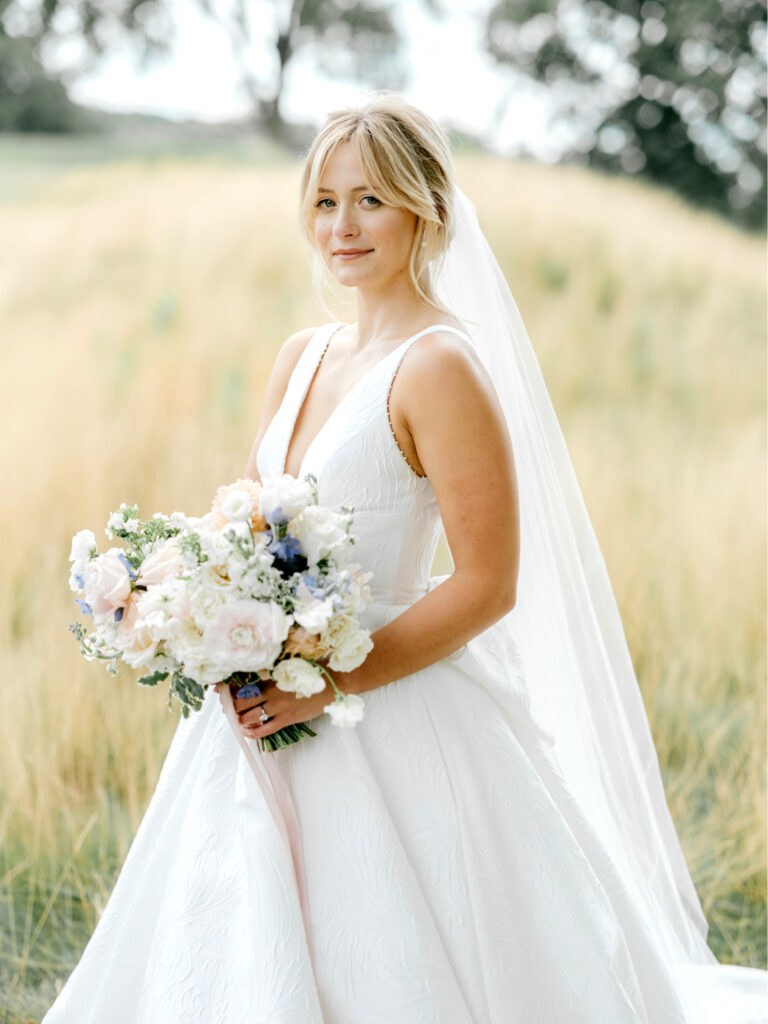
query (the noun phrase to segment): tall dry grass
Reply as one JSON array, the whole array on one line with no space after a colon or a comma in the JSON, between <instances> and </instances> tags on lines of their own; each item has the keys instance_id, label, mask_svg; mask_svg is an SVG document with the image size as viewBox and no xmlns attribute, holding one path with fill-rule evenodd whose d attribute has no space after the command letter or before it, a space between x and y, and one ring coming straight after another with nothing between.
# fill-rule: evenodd
<instances>
[{"instance_id":1,"label":"tall dry grass","mask_svg":"<svg viewBox=\"0 0 768 1024\"><path fill-rule=\"evenodd\" d=\"M175 723L159 693L136 692L130 671L115 680L81 656L66 626L78 616L67 585L69 539L82 526L99 531L120 501L138 501L143 512L204 509L216 485L242 472L258 420L263 391L276 349L289 332L327 318L313 304L295 216L299 168L166 159L69 170L0 206L0 322L3 366L0 393L5 422L0 452L4 491L0 523L6 554L0 590L3 672L0 694L0 971L7 1020L37 1020L77 957L99 914L151 792ZM459 183L477 203L480 217L511 283L541 362L611 574L662 765L670 806L711 927L711 944L722 960L764 963L765 845L764 729L765 617L764 253L761 243L659 191L578 171L464 156L458 160Z\"/></svg>"}]
</instances>

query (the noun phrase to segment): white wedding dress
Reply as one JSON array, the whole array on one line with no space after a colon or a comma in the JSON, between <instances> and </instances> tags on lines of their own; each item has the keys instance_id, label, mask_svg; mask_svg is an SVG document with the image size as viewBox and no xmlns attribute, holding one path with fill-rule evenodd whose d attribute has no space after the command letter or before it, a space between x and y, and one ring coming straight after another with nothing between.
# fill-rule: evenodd
<instances>
[{"instance_id":1,"label":"white wedding dress","mask_svg":"<svg viewBox=\"0 0 768 1024\"><path fill-rule=\"evenodd\" d=\"M104 913L81 960L45 1019L45 1024L635 1024L762 1021L763 972L709 965L691 966L682 973L666 961L606 852L564 783L549 734L537 724L529 708L525 668L511 633L496 624L447 659L365 694L365 718L355 729L336 729L325 715L312 721L318 735L273 755L292 793L300 822L309 898L313 960L308 950L290 861L257 784L213 692L200 712L179 723L155 792ZM305 453L300 472L317 476L321 504L354 506L355 559L372 572L373 601L362 620L372 631L391 620L441 581L428 577L442 525L430 480L416 476L396 444L388 416L388 395L398 366L420 331L373 366L340 402ZM299 410L336 324L319 327L297 363L284 398L257 451L259 475L280 473Z\"/></svg>"}]
</instances>

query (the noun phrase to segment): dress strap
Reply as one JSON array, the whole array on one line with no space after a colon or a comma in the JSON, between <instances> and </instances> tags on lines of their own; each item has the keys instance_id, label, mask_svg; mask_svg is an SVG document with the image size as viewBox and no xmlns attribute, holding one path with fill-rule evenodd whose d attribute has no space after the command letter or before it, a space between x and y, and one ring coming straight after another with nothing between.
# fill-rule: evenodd
<instances>
[{"instance_id":1,"label":"dress strap","mask_svg":"<svg viewBox=\"0 0 768 1024\"><path fill-rule=\"evenodd\" d=\"M457 335L463 338L471 345L473 345L471 337L465 332L450 325L436 324L423 329L408 339L396 350L397 356L392 365L389 376L387 401L400 364L404 356L414 342L421 337L429 333L440 331L446 331Z\"/></svg>"},{"instance_id":2,"label":"dress strap","mask_svg":"<svg viewBox=\"0 0 768 1024\"><path fill-rule=\"evenodd\" d=\"M292 396L301 396L300 401L308 390L315 373L332 337L340 327L344 326L343 322L330 322L318 327L304 348L293 370L289 383Z\"/></svg>"}]
</instances>

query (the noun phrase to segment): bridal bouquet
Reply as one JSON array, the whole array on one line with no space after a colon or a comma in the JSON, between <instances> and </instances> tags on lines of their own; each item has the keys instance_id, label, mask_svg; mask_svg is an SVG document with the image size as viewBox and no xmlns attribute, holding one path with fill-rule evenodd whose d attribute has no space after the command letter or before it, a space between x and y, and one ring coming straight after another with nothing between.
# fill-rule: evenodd
<instances>
[{"instance_id":1,"label":"bridal bouquet","mask_svg":"<svg viewBox=\"0 0 768 1024\"><path fill-rule=\"evenodd\" d=\"M353 508L342 507L340 512L318 505L316 479L309 473L302 481L286 474L259 482L244 478L218 488L209 513L197 519L177 512L141 520L137 506L122 505L109 518L105 534L124 543L99 554L93 532L81 529L72 539L70 585L81 611L94 621L90 634L80 622L69 625L86 659L106 660L108 673L115 675L119 659L144 673L137 682L151 686L168 680L169 703L178 698L184 718L202 706L206 688L222 681L236 688L238 697L256 696L259 679L273 678L280 689L304 698L324 690L328 679L336 695L324 708L336 726L353 726L363 717L363 699L341 693L321 659L332 669L346 672L361 664L373 646L369 630L360 627L358 616L370 601L369 573L351 559ZM315 733L307 723L297 723L261 739L262 749L275 750Z\"/></svg>"}]
</instances>

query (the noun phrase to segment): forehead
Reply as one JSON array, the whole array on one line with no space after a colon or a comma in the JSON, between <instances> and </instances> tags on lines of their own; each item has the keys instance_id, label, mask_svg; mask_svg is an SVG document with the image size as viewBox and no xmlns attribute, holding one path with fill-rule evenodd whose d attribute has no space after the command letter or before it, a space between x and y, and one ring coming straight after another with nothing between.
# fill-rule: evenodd
<instances>
[{"instance_id":1,"label":"forehead","mask_svg":"<svg viewBox=\"0 0 768 1024\"><path fill-rule=\"evenodd\" d=\"M360 190L371 187L363 170L356 148L350 141L338 145L328 158L318 178L318 191L323 191L343 189L350 191Z\"/></svg>"}]
</instances>

